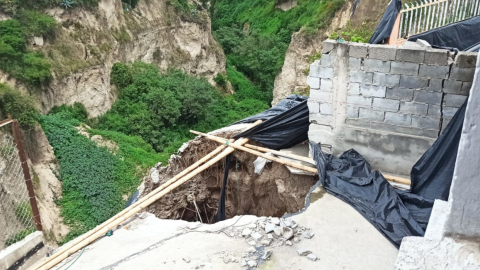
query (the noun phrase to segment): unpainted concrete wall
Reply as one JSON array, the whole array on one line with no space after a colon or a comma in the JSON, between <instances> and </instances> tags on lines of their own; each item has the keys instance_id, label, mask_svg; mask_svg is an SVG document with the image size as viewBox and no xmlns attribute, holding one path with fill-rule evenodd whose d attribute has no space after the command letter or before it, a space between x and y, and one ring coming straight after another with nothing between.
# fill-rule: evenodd
<instances>
[{"instance_id":1,"label":"unpainted concrete wall","mask_svg":"<svg viewBox=\"0 0 480 270\"><path fill-rule=\"evenodd\" d=\"M477 54L460 52L457 56L446 50L426 49L415 44L401 47L395 46L362 44L345 42L339 43L334 40L326 40L323 44L322 57L311 65L310 72L307 82L310 87L310 98L308 102L310 113L310 123L309 138L316 142L332 146L334 154L338 154L351 148L355 148L370 162L373 168L386 172L397 174L409 174L414 163L432 144L468 96L472 84Z\"/></svg>"}]
</instances>

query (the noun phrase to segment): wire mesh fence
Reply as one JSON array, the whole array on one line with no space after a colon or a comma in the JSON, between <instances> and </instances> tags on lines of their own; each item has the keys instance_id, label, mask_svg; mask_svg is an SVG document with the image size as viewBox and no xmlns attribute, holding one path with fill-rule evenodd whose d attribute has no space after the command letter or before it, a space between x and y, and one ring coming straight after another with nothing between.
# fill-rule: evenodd
<instances>
[{"instance_id":1,"label":"wire mesh fence","mask_svg":"<svg viewBox=\"0 0 480 270\"><path fill-rule=\"evenodd\" d=\"M28 235L36 230L36 226L33 217L29 193L27 188L17 145L12 134L12 123L0 127L0 250L17 242L23 239Z\"/></svg>"}]
</instances>

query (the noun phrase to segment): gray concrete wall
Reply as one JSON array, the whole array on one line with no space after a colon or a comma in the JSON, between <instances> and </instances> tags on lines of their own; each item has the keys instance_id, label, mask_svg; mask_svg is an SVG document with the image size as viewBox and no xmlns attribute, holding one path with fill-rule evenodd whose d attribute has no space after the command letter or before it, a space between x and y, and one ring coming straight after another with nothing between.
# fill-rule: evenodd
<instances>
[{"instance_id":1,"label":"gray concrete wall","mask_svg":"<svg viewBox=\"0 0 480 270\"><path fill-rule=\"evenodd\" d=\"M327 40L323 43L322 58L312 64L307 82L310 87L310 98L308 102L311 123L309 133L310 140L327 145L331 145L334 154L338 154L351 148L355 148L371 163L372 167L388 173L401 174L409 174L414 163L430 146L445 127L466 98L471 88L476 60L476 53L461 53L456 56L445 50L428 49L418 46L398 46L375 45L345 42L339 43L333 40Z\"/></svg>"},{"instance_id":2,"label":"gray concrete wall","mask_svg":"<svg viewBox=\"0 0 480 270\"><path fill-rule=\"evenodd\" d=\"M449 212L445 229L445 235L480 240L480 139L480 58L477 63L475 78L470 96L467 105L465 118L461 137L459 147L454 175L452 182L449 199Z\"/></svg>"}]
</instances>

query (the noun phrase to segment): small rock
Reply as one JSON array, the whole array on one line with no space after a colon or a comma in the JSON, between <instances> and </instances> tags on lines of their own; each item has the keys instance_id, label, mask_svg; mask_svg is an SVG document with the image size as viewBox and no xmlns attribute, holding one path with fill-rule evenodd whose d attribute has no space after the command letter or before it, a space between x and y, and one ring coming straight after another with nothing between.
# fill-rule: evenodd
<instances>
[{"instance_id":1,"label":"small rock","mask_svg":"<svg viewBox=\"0 0 480 270\"><path fill-rule=\"evenodd\" d=\"M274 228L274 231L275 235L279 236L282 235L282 228L277 226Z\"/></svg>"},{"instance_id":2,"label":"small rock","mask_svg":"<svg viewBox=\"0 0 480 270\"><path fill-rule=\"evenodd\" d=\"M230 256L230 260L229 258L230 262L236 263L234 262L237 262L237 259L236 258L232 256L231 258Z\"/></svg>"},{"instance_id":3,"label":"small rock","mask_svg":"<svg viewBox=\"0 0 480 270\"><path fill-rule=\"evenodd\" d=\"M274 231L275 227L276 227L275 224L271 223L267 223L265 226L265 233L269 233L273 231Z\"/></svg>"},{"instance_id":4,"label":"small rock","mask_svg":"<svg viewBox=\"0 0 480 270\"><path fill-rule=\"evenodd\" d=\"M297 250L297 253L301 256L305 256L311 253L311 251L307 249L302 249L304 248Z\"/></svg>"},{"instance_id":5,"label":"small rock","mask_svg":"<svg viewBox=\"0 0 480 270\"><path fill-rule=\"evenodd\" d=\"M257 265L257 262L253 260L251 260L247 262L248 266L253 268L254 267L258 266Z\"/></svg>"},{"instance_id":6,"label":"small rock","mask_svg":"<svg viewBox=\"0 0 480 270\"><path fill-rule=\"evenodd\" d=\"M250 229L246 228L242 231L242 236L246 237L251 235L252 231Z\"/></svg>"},{"instance_id":7,"label":"small rock","mask_svg":"<svg viewBox=\"0 0 480 270\"><path fill-rule=\"evenodd\" d=\"M271 218L271 223L272 223L276 225L280 225L280 219L275 217Z\"/></svg>"},{"instance_id":8,"label":"small rock","mask_svg":"<svg viewBox=\"0 0 480 270\"><path fill-rule=\"evenodd\" d=\"M269 246L271 242L269 241L271 240L263 240L262 239L261 244L265 246Z\"/></svg>"},{"instance_id":9,"label":"small rock","mask_svg":"<svg viewBox=\"0 0 480 270\"><path fill-rule=\"evenodd\" d=\"M256 227L257 227L255 223L250 223L252 224L248 224L247 227L252 229L256 229Z\"/></svg>"},{"instance_id":10,"label":"small rock","mask_svg":"<svg viewBox=\"0 0 480 270\"><path fill-rule=\"evenodd\" d=\"M251 247L247 249L247 251L248 253L252 253L256 252L256 251L255 247Z\"/></svg>"},{"instance_id":11,"label":"small rock","mask_svg":"<svg viewBox=\"0 0 480 270\"><path fill-rule=\"evenodd\" d=\"M140 219L145 219L148 215L148 213L146 212L142 212L139 216Z\"/></svg>"},{"instance_id":12,"label":"small rock","mask_svg":"<svg viewBox=\"0 0 480 270\"><path fill-rule=\"evenodd\" d=\"M158 162L155 166L156 169L158 169L162 166L162 162Z\"/></svg>"},{"instance_id":13,"label":"small rock","mask_svg":"<svg viewBox=\"0 0 480 270\"><path fill-rule=\"evenodd\" d=\"M226 264L228 264L230 262L230 258L226 256L223 258L223 262Z\"/></svg>"},{"instance_id":14,"label":"small rock","mask_svg":"<svg viewBox=\"0 0 480 270\"><path fill-rule=\"evenodd\" d=\"M292 238L294 233L292 229L288 227L283 227L282 234L284 238L288 240L288 239Z\"/></svg>"},{"instance_id":15,"label":"small rock","mask_svg":"<svg viewBox=\"0 0 480 270\"><path fill-rule=\"evenodd\" d=\"M253 232L251 235L251 237L255 239L257 241L258 241L263 238L263 234L262 236L261 234L257 232Z\"/></svg>"},{"instance_id":16,"label":"small rock","mask_svg":"<svg viewBox=\"0 0 480 270\"><path fill-rule=\"evenodd\" d=\"M243 267L247 266L247 261L244 259L242 259L241 263L241 267Z\"/></svg>"},{"instance_id":17,"label":"small rock","mask_svg":"<svg viewBox=\"0 0 480 270\"><path fill-rule=\"evenodd\" d=\"M273 235L271 234L267 234L267 238L270 239L274 239Z\"/></svg>"},{"instance_id":18,"label":"small rock","mask_svg":"<svg viewBox=\"0 0 480 270\"><path fill-rule=\"evenodd\" d=\"M186 257L185 258L181 258L187 263L190 263L191 259L190 261L190 258Z\"/></svg>"},{"instance_id":19,"label":"small rock","mask_svg":"<svg viewBox=\"0 0 480 270\"><path fill-rule=\"evenodd\" d=\"M307 255L307 258L313 261L316 261L317 259L317 258L313 253L312 255L311 253Z\"/></svg>"},{"instance_id":20,"label":"small rock","mask_svg":"<svg viewBox=\"0 0 480 270\"><path fill-rule=\"evenodd\" d=\"M262 260L266 260L271 256L273 252L272 250L269 250L265 252L261 258Z\"/></svg>"},{"instance_id":21,"label":"small rock","mask_svg":"<svg viewBox=\"0 0 480 270\"><path fill-rule=\"evenodd\" d=\"M300 239L296 237L292 240L296 243L300 242Z\"/></svg>"},{"instance_id":22,"label":"small rock","mask_svg":"<svg viewBox=\"0 0 480 270\"><path fill-rule=\"evenodd\" d=\"M312 232L309 231L307 232L302 233L303 237L307 239L311 239L315 234Z\"/></svg>"},{"instance_id":23,"label":"small rock","mask_svg":"<svg viewBox=\"0 0 480 270\"><path fill-rule=\"evenodd\" d=\"M285 244L289 246L292 246L294 244L290 241L286 241Z\"/></svg>"},{"instance_id":24,"label":"small rock","mask_svg":"<svg viewBox=\"0 0 480 270\"><path fill-rule=\"evenodd\" d=\"M153 168L152 168L150 172L150 175L151 179L154 184L158 184L160 179L159 173L157 169Z\"/></svg>"},{"instance_id":25,"label":"small rock","mask_svg":"<svg viewBox=\"0 0 480 270\"><path fill-rule=\"evenodd\" d=\"M249 241L248 244L252 246L255 246L256 245L256 241L252 240L253 241Z\"/></svg>"}]
</instances>

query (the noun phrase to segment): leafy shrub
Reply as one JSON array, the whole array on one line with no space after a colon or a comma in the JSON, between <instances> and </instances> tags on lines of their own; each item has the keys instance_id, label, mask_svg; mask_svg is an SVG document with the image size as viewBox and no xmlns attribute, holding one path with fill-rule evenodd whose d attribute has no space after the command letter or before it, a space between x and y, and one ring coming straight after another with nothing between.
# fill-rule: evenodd
<instances>
[{"instance_id":1,"label":"leafy shrub","mask_svg":"<svg viewBox=\"0 0 480 270\"><path fill-rule=\"evenodd\" d=\"M24 34L28 36L41 36L51 34L54 29L57 25L57 24L54 18L38 11L24 10L16 14L15 19L19 22L22 27Z\"/></svg>"},{"instance_id":2,"label":"leafy shrub","mask_svg":"<svg viewBox=\"0 0 480 270\"><path fill-rule=\"evenodd\" d=\"M225 88L227 84L227 80L228 80L226 76L224 74L218 73L216 77L214 78L214 82L219 86L223 88Z\"/></svg>"},{"instance_id":3,"label":"leafy shrub","mask_svg":"<svg viewBox=\"0 0 480 270\"><path fill-rule=\"evenodd\" d=\"M0 83L0 115L1 119L5 119L10 112L12 118L17 119L23 126L30 127L34 125L37 121L39 114L38 110L35 107L33 98L29 96L21 94L19 91L8 86Z\"/></svg>"},{"instance_id":4,"label":"leafy shrub","mask_svg":"<svg viewBox=\"0 0 480 270\"><path fill-rule=\"evenodd\" d=\"M78 102L75 102L72 106L64 105L66 104L59 106L55 106L50 110L49 114L56 114L62 112L68 112L71 116L73 118L79 121L84 122L87 120L88 115L87 111L85 107L82 103Z\"/></svg>"},{"instance_id":5,"label":"leafy shrub","mask_svg":"<svg viewBox=\"0 0 480 270\"><path fill-rule=\"evenodd\" d=\"M375 26L371 23L368 23L364 22L360 27L356 28L354 27L350 21L349 21L344 28L339 31L335 32L332 33L329 38L332 39L336 39L341 38L344 40L354 42L364 43L368 43L368 42L373 34Z\"/></svg>"}]
</instances>

